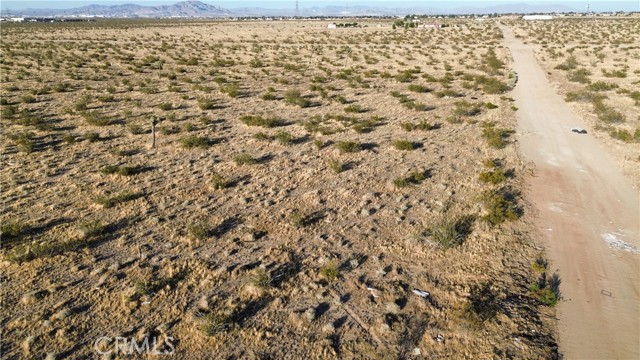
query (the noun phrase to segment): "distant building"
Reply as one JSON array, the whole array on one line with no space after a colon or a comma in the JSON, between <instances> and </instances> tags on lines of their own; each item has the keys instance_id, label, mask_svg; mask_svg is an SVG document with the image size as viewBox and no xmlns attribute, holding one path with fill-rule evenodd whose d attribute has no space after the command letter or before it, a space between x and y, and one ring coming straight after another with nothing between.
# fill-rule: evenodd
<instances>
[{"instance_id":1,"label":"distant building","mask_svg":"<svg viewBox=\"0 0 640 360\"><path fill-rule=\"evenodd\" d=\"M15 17L17 18L11 18L11 21L16 22L23 22L25 19L23 17L19 18Z\"/></svg>"},{"instance_id":2,"label":"distant building","mask_svg":"<svg viewBox=\"0 0 640 360\"><path fill-rule=\"evenodd\" d=\"M336 29L337 27L338 26L334 23L329 23L331 24L328 24L327 28L330 29Z\"/></svg>"},{"instance_id":3,"label":"distant building","mask_svg":"<svg viewBox=\"0 0 640 360\"><path fill-rule=\"evenodd\" d=\"M423 28L439 29L443 26L438 22L434 22L432 23L426 23L422 25L418 26L420 27Z\"/></svg>"},{"instance_id":4,"label":"distant building","mask_svg":"<svg viewBox=\"0 0 640 360\"><path fill-rule=\"evenodd\" d=\"M553 18L553 16L549 15L527 15L523 16L524 21L525 20L552 20Z\"/></svg>"}]
</instances>

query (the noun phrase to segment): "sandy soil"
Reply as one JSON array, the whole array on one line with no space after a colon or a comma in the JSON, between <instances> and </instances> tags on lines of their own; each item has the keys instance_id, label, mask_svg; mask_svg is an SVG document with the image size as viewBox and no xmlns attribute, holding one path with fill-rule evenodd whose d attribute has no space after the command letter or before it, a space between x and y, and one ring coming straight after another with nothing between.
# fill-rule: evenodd
<instances>
[{"instance_id":1,"label":"sandy soil","mask_svg":"<svg viewBox=\"0 0 640 360\"><path fill-rule=\"evenodd\" d=\"M101 335L135 340L175 338L175 359L329 359L380 358L557 359L552 308L530 289L540 274L532 265L542 254L531 234L528 212L520 195L525 172L513 133L517 120L509 92L510 61L495 22L449 21L441 31L391 29L391 23L331 31L321 22L261 22L101 21L91 24L26 24L2 27L2 158L0 223L24 225L13 237L3 236L1 254L0 321L3 359L40 358L96 358L93 342ZM161 117L156 149L150 149L150 116ZM252 126L244 116L259 116L280 121L276 127ZM348 140L362 145L353 152L342 152L339 146ZM393 142L404 139L415 144L414 150L399 150ZM480 180L481 174L503 172L494 184ZM104 171L115 165L135 169L114 174ZM485 219L496 212L506 222L491 224ZM501 141L498 147L489 144L487 130ZM202 140L199 147L185 147L189 140ZM496 54L492 65L486 61L490 50ZM492 83L499 91L484 91ZM105 198L118 200L106 207Z\"/></svg>"},{"instance_id":2,"label":"sandy soil","mask_svg":"<svg viewBox=\"0 0 640 360\"><path fill-rule=\"evenodd\" d=\"M536 166L535 176L529 179L528 195L539 210L538 225L552 262L561 277L563 300L558 310L561 352L569 359L638 359L640 346L639 280L640 260L639 224L640 218L638 193L604 149L592 136L570 132L572 127L584 127L584 123L552 88L534 56L534 46L521 44L508 28L504 28L505 40L513 55L514 67L520 78L514 94L518 108L520 149Z\"/></svg>"}]
</instances>

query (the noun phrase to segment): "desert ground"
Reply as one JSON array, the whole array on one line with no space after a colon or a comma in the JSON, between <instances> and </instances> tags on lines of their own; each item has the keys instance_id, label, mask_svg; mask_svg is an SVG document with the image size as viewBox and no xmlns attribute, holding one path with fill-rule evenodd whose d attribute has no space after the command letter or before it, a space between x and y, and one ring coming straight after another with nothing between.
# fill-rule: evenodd
<instances>
[{"instance_id":1,"label":"desert ground","mask_svg":"<svg viewBox=\"0 0 640 360\"><path fill-rule=\"evenodd\" d=\"M535 208L525 196L526 179L536 174L536 167L520 155L513 59L496 21L447 20L443 29L393 29L390 22L364 22L354 28L326 29L327 22L203 22L177 21L103 21L69 24L13 24L1 26L2 128L2 279L1 296L2 358L125 358L133 343L156 340L167 358L294 358L407 358L540 359L559 358L554 305L562 300L558 285L562 280L546 260L545 244L539 241ZM607 137L614 131L637 128L637 104L632 97L638 48L623 51L607 44L604 58L617 71L617 57L628 58L627 78L606 78L619 86L606 91L602 112L617 103L626 120L588 128L616 154L632 153L638 144ZM510 22L517 37L530 36L526 23ZM565 85L564 72L549 67L551 79ZM575 50L578 63L593 54ZM579 113L586 104L571 103ZM602 73L592 68L593 82ZM152 121L157 122L153 148Z\"/></svg>"}]
</instances>

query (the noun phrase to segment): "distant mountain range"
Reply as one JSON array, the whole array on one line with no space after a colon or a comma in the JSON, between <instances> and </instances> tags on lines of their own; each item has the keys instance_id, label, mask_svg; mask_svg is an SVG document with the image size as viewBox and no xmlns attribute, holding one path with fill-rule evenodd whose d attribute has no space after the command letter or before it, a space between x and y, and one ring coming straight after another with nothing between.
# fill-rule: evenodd
<instances>
[{"instance_id":1,"label":"distant mountain range","mask_svg":"<svg viewBox=\"0 0 640 360\"><path fill-rule=\"evenodd\" d=\"M172 5L146 6L134 4L112 5L91 5L66 9L39 9L30 8L19 10L2 10L0 16L25 17L99 17L122 18L159 18L176 17L199 18L217 18L255 16L257 17L268 16L387 16L413 14L427 14L438 15L455 14L466 15L473 14L536 13L552 13L577 12L581 11L564 5L526 4L509 4L484 7L464 7L444 9L425 7L404 7L393 8L369 6L329 6L301 8L297 15L293 9L239 8L227 9L199 1L192 0L180 2Z\"/></svg>"}]
</instances>

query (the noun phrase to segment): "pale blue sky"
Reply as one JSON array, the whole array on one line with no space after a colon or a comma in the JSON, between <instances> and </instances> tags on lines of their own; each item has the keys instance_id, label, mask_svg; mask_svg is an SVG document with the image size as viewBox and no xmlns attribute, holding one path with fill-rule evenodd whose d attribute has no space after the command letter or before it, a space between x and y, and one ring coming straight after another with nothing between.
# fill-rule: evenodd
<instances>
[{"instance_id":1,"label":"pale blue sky","mask_svg":"<svg viewBox=\"0 0 640 360\"><path fill-rule=\"evenodd\" d=\"M586 4L591 4L591 9L595 11L612 11L623 10L640 11L640 0L622 1L594 0L564 0L554 1L542 0L487 1L479 0L449 1L428 1L408 0L402 1L380 0L299 0L301 8L330 5L351 6L362 5L394 8L421 7L448 8L466 6L475 6L479 7L510 3L545 4L552 4L565 5L578 9L586 8ZM0 0L0 9L50 8L70 8L93 4L102 4L107 5L133 3L143 5L160 5L173 4L181 0L48 0ZM203 2L228 8L249 7L278 8L294 8L295 0L203 0Z\"/></svg>"}]
</instances>

